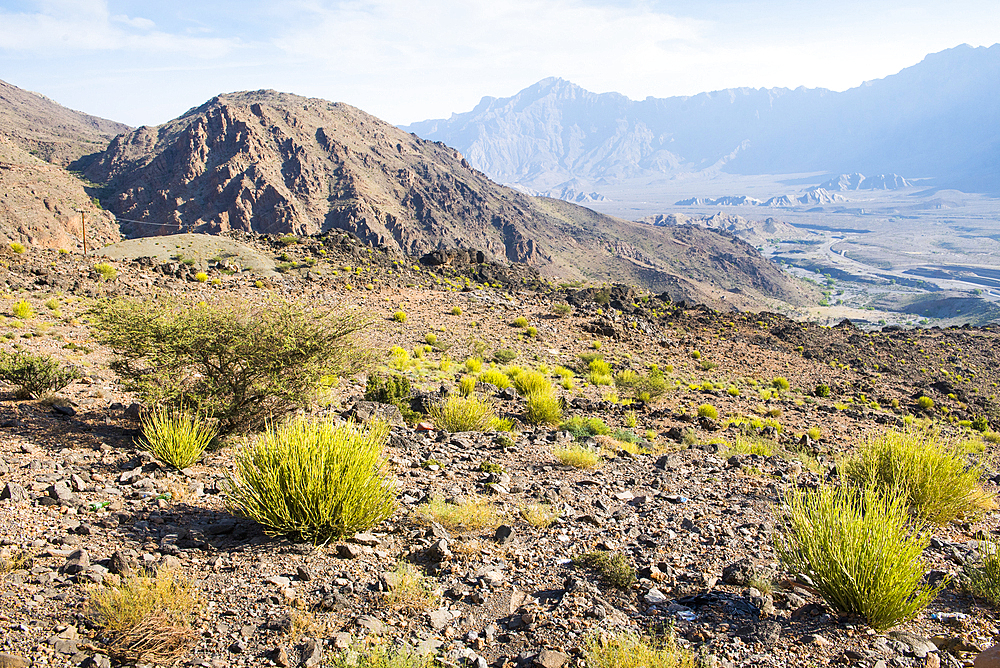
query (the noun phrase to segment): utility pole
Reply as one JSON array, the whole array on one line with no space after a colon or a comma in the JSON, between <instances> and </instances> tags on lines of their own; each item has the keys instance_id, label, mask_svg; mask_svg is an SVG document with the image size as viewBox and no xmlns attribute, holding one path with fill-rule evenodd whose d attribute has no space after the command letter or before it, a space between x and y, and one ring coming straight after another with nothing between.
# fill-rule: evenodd
<instances>
[{"instance_id":1,"label":"utility pole","mask_svg":"<svg viewBox=\"0 0 1000 668\"><path fill-rule=\"evenodd\" d=\"M83 247L85 258L87 255L87 243L86 234L85 217L85 213L82 209L80 210L81 216L81 223L83 243Z\"/></svg>"}]
</instances>

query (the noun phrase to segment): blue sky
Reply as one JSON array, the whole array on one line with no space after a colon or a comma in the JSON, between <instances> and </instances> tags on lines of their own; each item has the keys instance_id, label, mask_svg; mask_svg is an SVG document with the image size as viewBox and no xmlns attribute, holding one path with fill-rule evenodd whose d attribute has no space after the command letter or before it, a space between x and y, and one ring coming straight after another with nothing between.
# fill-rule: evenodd
<instances>
[{"instance_id":1,"label":"blue sky","mask_svg":"<svg viewBox=\"0 0 1000 668\"><path fill-rule=\"evenodd\" d=\"M595 92L617 91L636 99L689 94L735 86L808 86L843 90L916 64L927 54L965 43L984 47L1000 41L1000 4L994 0L817 2L813 0L746 1L700 0L291 0L280 2L215 0L156 2L105 0L0 1L0 79L42 93L67 106L134 125L162 123L224 91L270 88L352 104L395 124L402 124L471 109L483 95L507 96L547 76L560 76Z\"/></svg>"}]
</instances>

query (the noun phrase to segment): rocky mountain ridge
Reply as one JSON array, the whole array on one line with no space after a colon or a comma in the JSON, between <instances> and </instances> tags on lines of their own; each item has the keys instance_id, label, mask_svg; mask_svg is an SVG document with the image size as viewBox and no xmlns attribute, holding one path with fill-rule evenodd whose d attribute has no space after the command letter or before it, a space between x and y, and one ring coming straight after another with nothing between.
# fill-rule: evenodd
<instances>
[{"instance_id":1,"label":"rocky mountain ridge","mask_svg":"<svg viewBox=\"0 0 1000 668\"><path fill-rule=\"evenodd\" d=\"M530 264L548 278L626 281L660 292L669 290L679 298L742 306L764 296L798 303L807 298L808 291L742 242L701 229L653 229L552 199L531 197L492 182L452 148L417 138L348 105L269 91L224 94L164 125L120 135L86 170L87 177L105 185L104 204L123 220L140 222L122 227L133 236L189 231L215 234L230 230L302 235L338 230L348 231L371 244L414 256L452 247L481 252L489 259Z\"/></svg>"},{"instance_id":2,"label":"rocky mountain ridge","mask_svg":"<svg viewBox=\"0 0 1000 668\"><path fill-rule=\"evenodd\" d=\"M477 167L498 181L523 185L541 192L576 178L599 187L601 183L660 178L679 173L722 171L737 174L892 172L931 178L933 185L992 192L1000 190L997 129L1000 125L1000 100L995 83L1000 77L1000 46L985 48L964 45L926 56L922 62L888 77L839 93L821 89L730 89L691 96L633 101L617 93L595 94L563 79L548 78L507 98L484 97L474 109L443 119L423 121L404 127L420 136L455 146Z\"/></svg>"}]
</instances>

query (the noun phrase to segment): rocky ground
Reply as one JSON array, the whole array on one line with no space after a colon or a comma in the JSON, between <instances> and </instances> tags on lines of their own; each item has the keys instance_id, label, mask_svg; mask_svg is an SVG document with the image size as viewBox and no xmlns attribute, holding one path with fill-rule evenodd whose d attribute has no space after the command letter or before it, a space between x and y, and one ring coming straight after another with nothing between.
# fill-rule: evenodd
<instances>
[{"instance_id":1,"label":"rocky ground","mask_svg":"<svg viewBox=\"0 0 1000 668\"><path fill-rule=\"evenodd\" d=\"M84 377L53 398L18 400L12 386L0 387L0 541L5 570L0 581L0 666L110 665L86 606L96 587L142 565L172 567L195 582L201 599L196 621L197 643L181 662L197 666L322 665L336 651L365 636L382 636L439 652L446 663L554 668L579 662L584 639L597 630L675 631L680 641L714 666L965 666L998 635L995 611L953 582L918 619L879 635L858 620L839 617L780 566L774 549L776 507L786 490L834 476L836 459L871 432L932 416L947 434L965 433L959 422L982 416L997 424L998 333L990 328L864 332L849 324L823 329L770 314L724 313L616 288L604 291L545 285L528 271L443 254L420 264L341 236L307 240L243 238L274 258L278 272L254 273L215 257L197 268L184 260L117 259L114 281L93 270L93 259L32 249L3 256L0 346L50 353L82 370ZM164 294L205 299L295 297L333 304L374 318L363 336L387 363L392 345L413 351L435 333L438 342L406 367L418 392L432 394L455 384L465 358L510 350L522 368L580 367L580 354L600 352L616 371L664 369L669 389L657 402L625 404L613 387L588 385L578 372L572 389L556 388L567 401L566 416L597 417L641 440L639 451L605 437L603 463L591 471L562 466L552 452L572 438L567 432L520 424L524 401L511 392L493 392L500 414L519 422L518 434L448 433L396 425L386 452L399 482L398 511L369 533L320 547L266 536L257 525L226 510L223 489L235 444L216 450L184 472L165 468L135 446L139 408L107 367L111 353L92 341L84 314L92 299L113 294ZM979 554L977 537L998 531L996 512L975 522L938 528L926 555L929 578L956 575ZM623 552L638 571L635 582L620 590L571 558L596 549ZM477 528L446 528L425 518L424 504L433 498L485 501ZM324 401L325 411L365 417L364 377L345 380ZM414 563L433 595L404 602L390 596L399 563ZM731 453L741 421L776 443L772 457ZM30 320L11 316L12 305L23 298L34 307ZM551 526L525 521L528 508L553 514ZM935 400L934 412L925 417L913 403L922 394ZM717 407L719 420L694 418L699 404ZM521 315L538 331L535 336L510 323ZM769 394L775 377L788 378L789 390ZM552 310L555 303L570 303L571 314L560 317ZM987 479L998 473L988 444ZM830 387L829 397L814 396L818 384ZM442 372L444 355L455 364Z\"/></svg>"}]
</instances>

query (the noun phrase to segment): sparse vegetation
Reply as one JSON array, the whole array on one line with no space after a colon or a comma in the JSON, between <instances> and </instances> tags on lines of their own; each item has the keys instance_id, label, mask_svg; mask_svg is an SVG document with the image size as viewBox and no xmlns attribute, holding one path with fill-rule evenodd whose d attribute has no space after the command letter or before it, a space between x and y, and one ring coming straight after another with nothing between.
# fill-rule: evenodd
<instances>
[{"instance_id":1,"label":"sparse vegetation","mask_svg":"<svg viewBox=\"0 0 1000 668\"><path fill-rule=\"evenodd\" d=\"M594 634L587 639L584 649L584 658L588 668L693 668L697 665L693 652L678 646L672 634L668 634L661 642L650 641L640 638L636 635L624 632L612 634Z\"/></svg>"},{"instance_id":2,"label":"sparse vegetation","mask_svg":"<svg viewBox=\"0 0 1000 668\"><path fill-rule=\"evenodd\" d=\"M930 536L911 525L907 498L904 494L886 493L870 486L864 488L842 487L825 487L815 490L795 490L788 495L783 527L778 547L780 557L791 572L808 574L815 587L832 607L841 612L861 615L875 631L881 632L915 616L933 600L944 585L933 588L920 584L925 573L921 554L930 543Z\"/></svg>"},{"instance_id":3,"label":"sparse vegetation","mask_svg":"<svg viewBox=\"0 0 1000 668\"><path fill-rule=\"evenodd\" d=\"M552 525L560 517L561 512L553 508L552 504L542 503L532 503L521 507L519 511L523 519L528 523L537 528L546 528Z\"/></svg>"},{"instance_id":4,"label":"sparse vegetation","mask_svg":"<svg viewBox=\"0 0 1000 668\"><path fill-rule=\"evenodd\" d=\"M978 551L981 557L981 561L967 563L964 568L964 573L968 590L976 596L983 598L996 608L1000 608L1000 547L995 541L987 539L980 541Z\"/></svg>"},{"instance_id":5,"label":"sparse vegetation","mask_svg":"<svg viewBox=\"0 0 1000 668\"><path fill-rule=\"evenodd\" d=\"M574 416L560 425L558 429L570 432L576 441L583 441L595 435L606 435L610 433L609 427L599 418L587 418L579 416Z\"/></svg>"},{"instance_id":6,"label":"sparse vegetation","mask_svg":"<svg viewBox=\"0 0 1000 668\"><path fill-rule=\"evenodd\" d=\"M436 521L450 531L465 532L497 527L503 520L503 516L497 507L489 501L477 497L465 500L459 503L450 503L439 497L435 497L416 508L417 515L429 521Z\"/></svg>"},{"instance_id":7,"label":"sparse vegetation","mask_svg":"<svg viewBox=\"0 0 1000 668\"><path fill-rule=\"evenodd\" d=\"M479 382L491 384L500 389L505 389L512 386L512 383L508 376L498 369L494 368L490 368L485 370L479 375Z\"/></svg>"},{"instance_id":8,"label":"sparse vegetation","mask_svg":"<svg viewBox=\"0 0 1000 668\"><path fill-rule=\"evenodd\" d=\"M12 305L12 314L20 320L29 320L34 318L34 311L31 305L25 299L21 299Z\"/></svg>"},{"instance_id":9,"label":"sparse vegetation","mask_svg":"<svg viewBox=\"0 0 1000 668\"><path fill-rule=\"evenodd\" d=\"M26 252L26 247L22 244L18 242L11 242L9 245L10 250L16 254L22 254Z\"/></svg>"},{"instance_id":10,"label":"sparse vegetation","mask_svg":"<svg viewBox=\"0 0 1000 668\"><path fill-rule=\"evenodd\" d=\"M261 524L269 534L289 534L316 544L372 527L388 517L395 509L395 488L381 450L388 438L388 427L384 423L370 422L363 426L348 423L339 425L299 417L275 427L269 427L260 436L245 443L236 451L232 471L229 476L229 505L235 511Z\"/></svg>"},{"instance_id":11,"label":"sparse vegetation","mask_svg":"<svg viewBox=\"0 0 1000 668\"><path fill-rule=\"evenodd\" d=\"M929 397L925 396L921 396L917 399L916 404L919 409L924 412L929 412L933 409L934 405L934 401Z\"/></svg>"},{"instance_id":12,"label":"sparse vegetation","mask_svg":"<svg viewBox=\"0 0 1000 668\"><path fill-rule=\"evenodd\" d=\"M407 316L406 311L398 310L393 313L392 318L395 322L399 323L403 323L407 321Z\"/></svg>"},{"instance_id":13,"label":"sparse vegetation","mask_svg":"<svg viewBox=\"0 0 1000 668\"><path fill-rule=\"evenodd\" d=\"M384 597L387 604L396 609L408 613L419 613L428 609L435 605L439 598L428 585L417 569L410 563L403 561L398 561L394 571L386 574L388 589Z\"/></svg>"}]
</instances>

